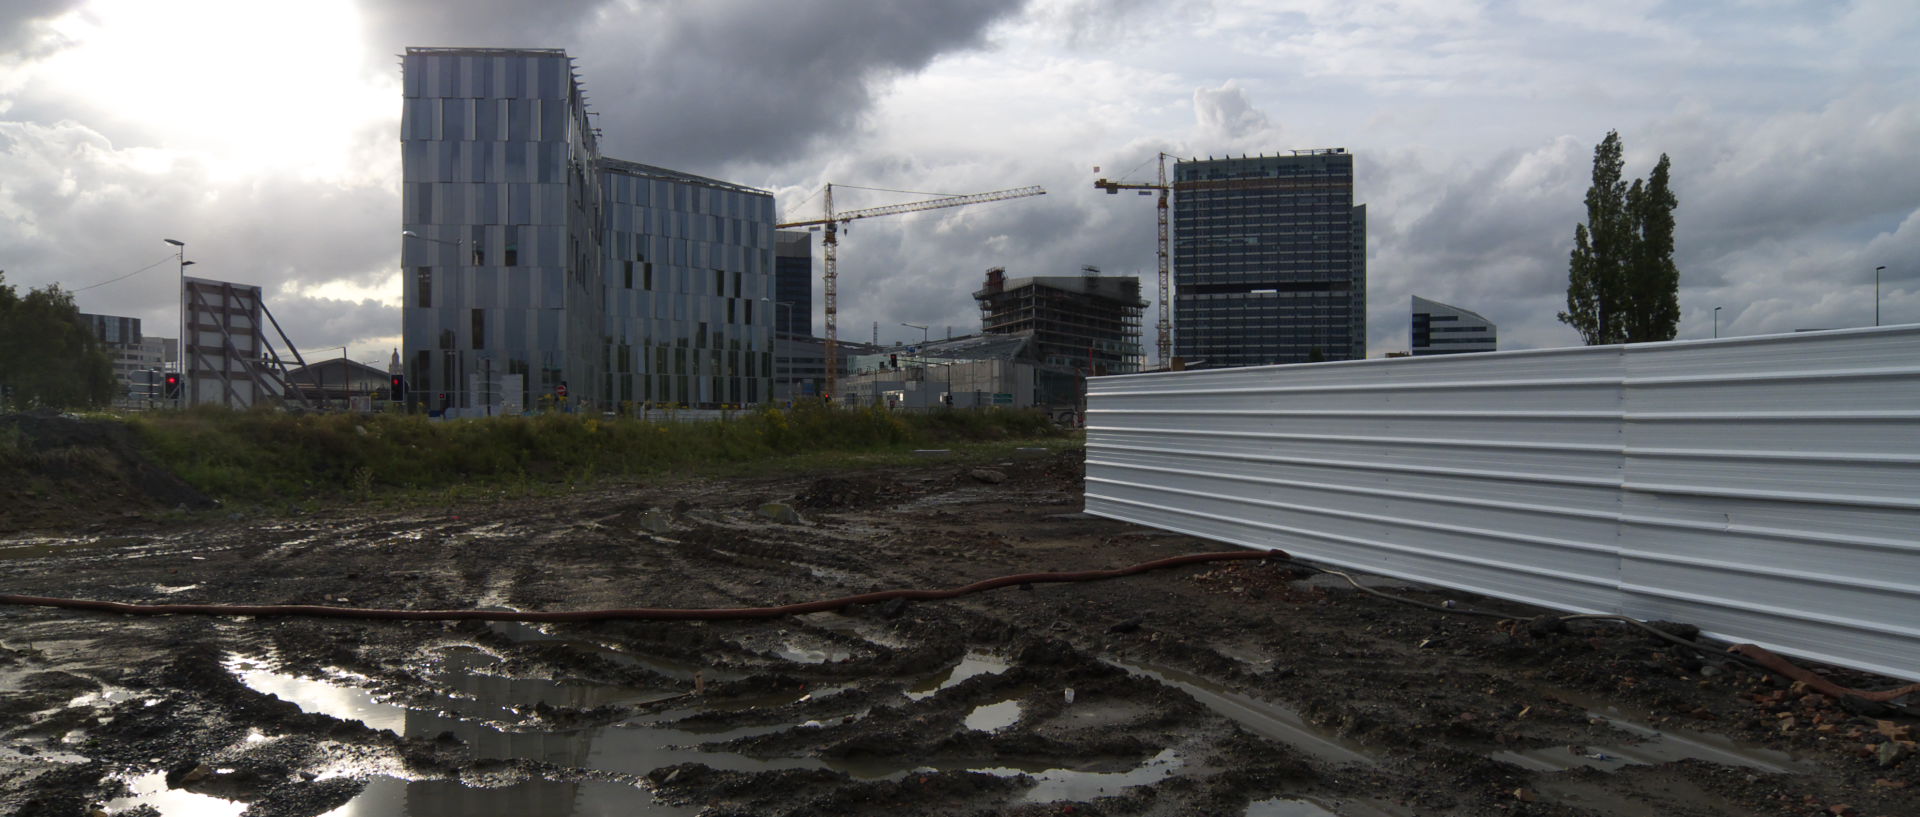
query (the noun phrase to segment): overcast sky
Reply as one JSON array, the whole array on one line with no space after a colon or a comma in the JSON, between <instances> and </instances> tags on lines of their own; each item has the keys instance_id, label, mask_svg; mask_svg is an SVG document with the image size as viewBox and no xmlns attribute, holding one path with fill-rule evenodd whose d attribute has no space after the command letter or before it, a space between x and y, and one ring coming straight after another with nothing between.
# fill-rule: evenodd
<instances>
[{"instance_id":1,"label":"overcast sky","mask_svg":"<svg viewBox=\"0 0 1920 817\"><path fill-rule=\"evenodd\" d=\"M269 307L304 351L350 344L355 359L384 361L399 336L399 53L407 46L561 47L576 57L609 155L768 188L793 216L817 213L823 182L952 194L1043 184L1048 196L855 223L841 245L841 336L919 339L903 322L976 332L979 315L970 295L991 265L1017 276L1075 274L1084 263L1153 283L1152 199L1094 191L1095 170L1150 181L1156 151L1199 157L1342 146L1356 155L1356 199L1369 205L1370 355L1406 349L1411 294L1478 311L1499 324L1502 349L1575 345L1579 337L1553 317L1564 305L1567 260L1595 145L1612 128L1624 137L1629 174L1644 177L1662 151L1673 157L1683 338L1709 336L1716 306L1723 336L1871 324L1874 266L1883 265L1882 322L1920 322L1920 12L1913 0L1670 2L1141 2L1137 0L820 0L340 2L6 0L0 4L0 266L12 286L83 288L158 263L153 269L76 295L83 311L144 317L149 335L174 335L172 238L184 240L196 275L265 286ZM901 193L837 193L842 209L913 199Z\"/></svg>"}]
</instances>

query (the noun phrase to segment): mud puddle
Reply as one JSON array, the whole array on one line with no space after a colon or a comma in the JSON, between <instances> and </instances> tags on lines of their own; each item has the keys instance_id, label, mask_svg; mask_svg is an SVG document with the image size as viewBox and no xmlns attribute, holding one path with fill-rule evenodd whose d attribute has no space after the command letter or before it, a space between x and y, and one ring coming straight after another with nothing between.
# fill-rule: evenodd
<instances>
[{"instance_id":1,"label":"mud puddle","mask_svg":"<svg viewBox=\"0 0 1920 817\"><path fill-rule=\"evenodd\" d=\"M1263 737L1285 744L1321 760L1335 764L1355 763L1374 764L1374 760L1360 744L1343 738L1309 723L1293 709L1236 692L1209 680L1173 669L1109 658L1103 660L1112 665L1180 690L1220 715Z\"/></svg>"},{"instance_id":2,"label":"mud puddle","mask_svg":"<svg viewBox=\"0 0 1920 817\"><path fill-rule=\"evenodd\" d=\"M106 802L105 810L111 815L142 806L151 807L164 817L239 817L248 807L248 803L220 798L181 789L169 788L164 773L156 772L128 780L127 785L133 794Z\"/></svg>"},{"instance_id":3,"label":"mud puddle","mask_svg":"<svg viewBox=\"0 0 1920 817\"><path fill-rule=\"evenodd\" d=\"M358 797L322 817L439 817L446 814L472 817L609 817L642 814L669 817L690 817L700 812L700 807L677 807L655 800L641 812L635 801L652 795L631 785L601 781L562 782L538 780L497 787L472 787L456 781L430 780L403 780L385 777L372 779Z\"/></svg>"},{"instance_id":4,"label":"mud puddle","mask_svg":"<svg viewBox=\"0 0 1920 817\"><path fill-rule=\"evenodd\" d=\"M1000 674L1009 669L1010 664L1005 660L987 653L972 652L965 655L959 662L943 671L927 677L909 688L905 693L906 698L918 701L924 699L973 677L985 674Z\"/></svg>"},{"instance_id":5,"label":"mud puddle","mask_svg":"<svg viewBox=\"0 0 1920 817\"><path fill-rule=\"evenodd\" d=\"M490 629L517 642L540 642L555 643L597 654L618 665L648 670L661 676L682 681L692 681L697 674L710 681L731 681L746 677L745 673L713 667L705 667L685 662L625 651L600 642L559 632L550 632L536 625L523 622L502 621L487 623Z\"/></svg>"},{"instance_id":6,"label":"mud puddle","mask_svg":"<svg viewBox=\"0 0 1920 817\"><path fill-rule=\"evenodd\" d=\"M1732 767L1750 768L1770 773L1781 773L1802 770L1804 765L1787 753L1737 741L1726 736L1659 728L1627 718L1615 709L1604 712L1590 711L1588 715L1632 736L1632 741L1557 746L1530 750L1496 752L1489 757L1535 771L1556 772L1582 768L1613 770L1632 765L1651 765L1695 759Z\"/></svg>"}]
</instances>

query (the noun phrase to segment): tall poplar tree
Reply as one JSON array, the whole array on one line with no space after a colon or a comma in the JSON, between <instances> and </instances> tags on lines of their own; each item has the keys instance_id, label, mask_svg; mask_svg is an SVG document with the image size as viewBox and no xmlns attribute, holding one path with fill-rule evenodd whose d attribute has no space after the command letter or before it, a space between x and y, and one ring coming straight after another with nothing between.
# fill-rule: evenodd
<instances>
[{"instance_id":1,"label":"tall poplar tree","mask_svg":"<svg viewBox=\"0 0 1920 817\"><path fill-rule=\"evenodd\" d=\"M1679 311L1677 294L1679 273L1673 259L1676 198L1670 187L1670 159L1663 153L1648 180L1627 182L1622 176L1623 148L1617 131L1611 131L1595 149L1591 185L1586 196L1587 222L1575 226L1575 245L1570 255L1567 310L1558 314L1559 320L1574 327L1587 345L1672 340L1677 330Z\"/></svg>"}]
</instances>

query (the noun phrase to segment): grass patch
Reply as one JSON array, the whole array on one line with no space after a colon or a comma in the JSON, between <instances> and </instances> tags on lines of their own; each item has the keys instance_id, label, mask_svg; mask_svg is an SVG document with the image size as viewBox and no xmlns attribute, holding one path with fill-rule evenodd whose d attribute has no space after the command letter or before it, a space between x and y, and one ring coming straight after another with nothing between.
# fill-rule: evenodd
<instances>
[{"instance_id":1,"label":"grass patch","mask_svg":"<svg viewBox=\"0 0 1920 817\"><path fill-rule=\"evenodd\" d=\"M289 414L267 411L238 412L214 407L141 415L129 420L148 454L199 489L226 502L263 503L310 499L370 499L376 496L454 494L507 487L533 490L676 472L740 475L760 472L887 465L913 460L912 449L986 445L981 456L1005 456L1018 444L1067 437L1038 411L1001 409L937 411L925 414L809 406L788 410L766 408L715 421L676 423L562 414L440 421L417 415Z\"/></svg>"}]
</instances>

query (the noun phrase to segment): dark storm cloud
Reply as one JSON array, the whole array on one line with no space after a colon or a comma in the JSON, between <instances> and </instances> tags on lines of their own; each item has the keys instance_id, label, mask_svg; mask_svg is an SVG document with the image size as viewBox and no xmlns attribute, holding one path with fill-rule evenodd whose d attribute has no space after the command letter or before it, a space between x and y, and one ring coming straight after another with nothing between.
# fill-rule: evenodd
<instances>
[{"instance_id":1,"label":"dark storm cloud","mask_svg":"<svg viewBox=\"0 0 1920 817\"><path fill-rule=\"evenodd\" d=\"M29 52L20 56L33 56L31 45L41 32L40 25L48 20L59 16L81 5L84 0L8 0L0 5L0 63L4 63L6 58L23 49Z\"/></svg>"},{"instance_id":2,"label":"dark storm cloud","mask_svg":"<svg viewBox=\"0 0 1920 817\"><path fill-rule=\"evenodd\" d=\"M943 53L980 46L988 25L1018 8L1021 0L977 0L932 4L907 4L877 0L831 0L770 6L754 0L713 0L692 5L645 5L609 14L584 36L581 64L601 118L608 153L697 168L730 161L788 159L819 143L849 140L874 101L876 82L923 68Z\"/></svg>"},{"instance_id":3,"label":"dark storm cloud","mask_svg":"<svg viewBox=\"0 0 1920 817\"><path fill-rule=\"evenodd\" d=\"M965 0L933 4L907 4L877 0L825 0L780 4L743 0L709 0L697 3L643 2L518 2L490 0L480 3L367 3L366 18L376 40L396 52L409 45L559 47L578 58L580 73L603 131L602 149L610 155L701 172L723 163L770 162L797 157L822 138L846 138L873 104L875 83L923 68L943 53L982 45L987 26L1017 10L1024 0Z\"/></svg>"},{"instance_id":4,"label":"dark storm cloud","mask_svg":"<svg viewBox=\"0 0 1920 817\"><path fill-rule=\"evenodd\" d=\"M377 54L400 54L407 46L432 47L561 48L571 49L580 29L606 9L622 5L611 0L464 0L455 4L441 0L365 0L360 4L363 23Z\"/></svg>"}]
</instances>

